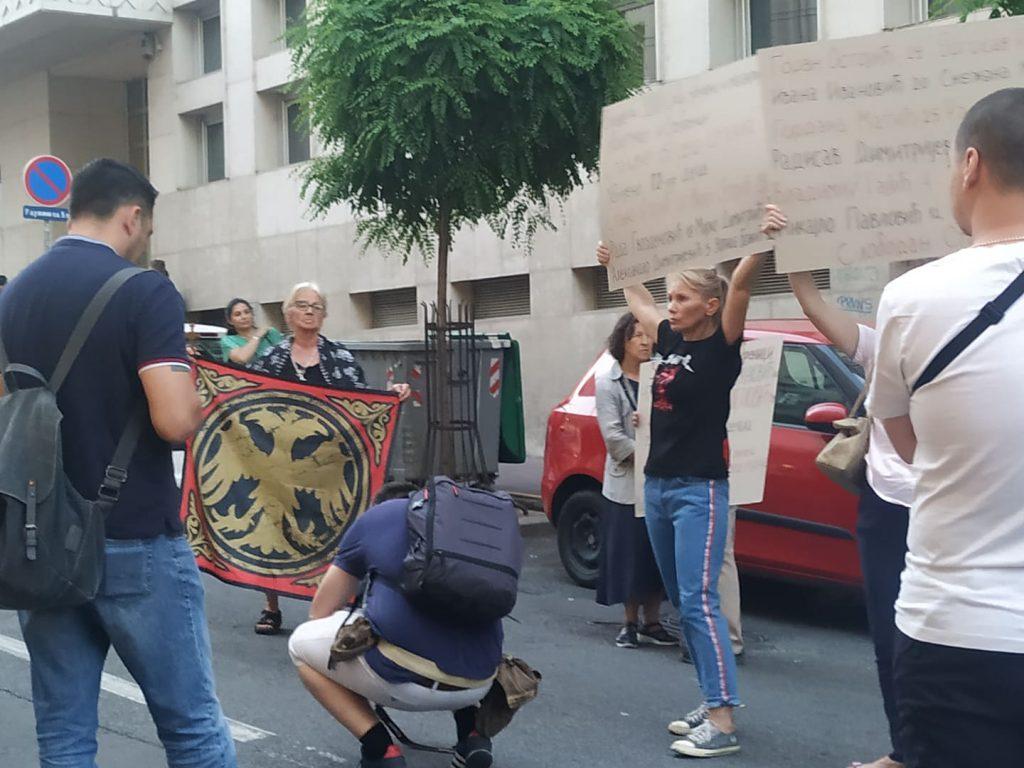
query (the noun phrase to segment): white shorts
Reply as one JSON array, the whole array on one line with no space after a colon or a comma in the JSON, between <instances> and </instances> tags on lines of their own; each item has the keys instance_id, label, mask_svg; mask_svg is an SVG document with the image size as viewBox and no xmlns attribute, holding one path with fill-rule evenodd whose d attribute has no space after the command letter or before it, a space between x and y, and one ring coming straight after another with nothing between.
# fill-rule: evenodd
<instances>
[{"instance_id":1,"label":"white shorts","mask_svg":"<svg viewBox=\"0 0 1024 768\"><path fill-rule=\"evenodd\" d=\"M332 670L328 668L330 652L338 630L349 614L347 608L323 619L308 621L295 629L289 640L289 652L293 663L306 665L329 679L379 705L403 711L454 711L478 704L490 690L491 684L478 688L454 691L438 690L413 683L393 683L385 680L372 670L363 655L346 662L338 662ZM355 611L353 618L362 614Z\"/></svg>"}]
</instances>

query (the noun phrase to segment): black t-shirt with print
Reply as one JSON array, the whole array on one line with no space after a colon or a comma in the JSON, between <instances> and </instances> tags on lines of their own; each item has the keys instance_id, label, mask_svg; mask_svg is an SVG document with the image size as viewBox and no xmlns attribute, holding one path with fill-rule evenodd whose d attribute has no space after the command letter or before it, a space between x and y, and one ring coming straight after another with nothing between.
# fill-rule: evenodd
<instances>
[{"instance_id":1,"label":"black t-shirt with print","mask_svg":"<svg viewBox=\"0 0 1024 768\"><path fill-rule=\"evenodd\" d=\"M659 362L652 387L651 448L645 471L648 475L665 478L688 477L723 479L729 475L724 454L726 426L730 411L730 393L741 371L740 342L729 346L720 327L710 338L688 342L664 320L659 326L654 358Z\"/></svg>"}]
</instances>

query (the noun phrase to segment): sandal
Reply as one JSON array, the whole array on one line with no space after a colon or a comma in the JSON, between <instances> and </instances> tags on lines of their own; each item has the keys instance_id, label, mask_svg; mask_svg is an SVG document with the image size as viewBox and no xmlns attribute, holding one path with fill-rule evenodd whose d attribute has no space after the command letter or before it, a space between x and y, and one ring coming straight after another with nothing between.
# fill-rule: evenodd
<instances>
[{"instance_id":1,"label":"sandal","mask_svg":"<svg viewBox=\"0 0 1024 768\"><path fill-rule=\"evenodd\" d=\"M273 635L278 634L281 630L283 617L281 611L271 611L263 609L254 629L257 635Z\"/></svg>"}]
</instances>

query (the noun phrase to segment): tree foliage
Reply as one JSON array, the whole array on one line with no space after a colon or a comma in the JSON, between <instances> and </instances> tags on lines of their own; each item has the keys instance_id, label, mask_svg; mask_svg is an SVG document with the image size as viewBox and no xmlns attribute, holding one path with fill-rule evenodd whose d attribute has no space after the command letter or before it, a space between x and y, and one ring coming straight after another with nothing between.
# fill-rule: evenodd
<instances>
[{"instance_id":1,"label":"tree foliage","mask_svg":"<svg viewBox=\"0 0 1024 768\"><path fill-rule=\"evenodd\" d=\"M991 17L996 18L1008 16L1024 15L1024 0L931 0L930 7L930 15L934 17L955 14L959 14L962 20L966 19L969 14L980 10L991 9Z\"/></svg>"},{"instance_id":2,"label":"tree foliage","mask_svg":"<svg viewBox=\"0 0 1024 768\"><path fill-rule=\"evenodd\" d=\"M601 107L628 96L642 81L641 45L635 32L608 0L318 0L309 4L306 22L292 34L293 63L306 77L302 95L314 131L332 150L308 166L302 191L318 214L343 201L353 207L364 243L407 256L415 248L427 255L436 247L439 234L449 235L462 225L487 220L499 234L521 239L546 222L547 200L566 196L597 168Z\"/></svg>"}]
</instances>

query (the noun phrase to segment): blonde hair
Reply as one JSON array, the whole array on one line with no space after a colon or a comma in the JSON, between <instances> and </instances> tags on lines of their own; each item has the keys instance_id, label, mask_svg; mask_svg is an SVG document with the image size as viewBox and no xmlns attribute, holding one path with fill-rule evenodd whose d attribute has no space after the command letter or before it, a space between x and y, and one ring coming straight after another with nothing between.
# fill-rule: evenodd
<instances>
[{"instance_id":1,"label":"blonde hair","mask_svg":"<svg viewBox=\"0 0 1024 768\"><path fill-rule=\"evenodd\" d=\"M728 291L729 285L729 280L714 269L691 269L678 273L670 274L667 279L667 284L670 289L681 282L696 292L705 300L718 299L718 309L712 317L716 322L720 322Z\"/></svg>"},{"instance_id":2,"label":"blonde hair","mask_svg":"<svg viewBox=\"0 0 1024 768\"><path fill-rule=\"evenodd\" d=\"M293 286L284 303L284 309L287 310L293 307L295 303L297 294L304 290L310 290L314 292L318 295L320 303L324 306L324 314L326 317L327 311L327 298L318 285L313 282L301 282Z\"/></svg>"}]
</instances>

